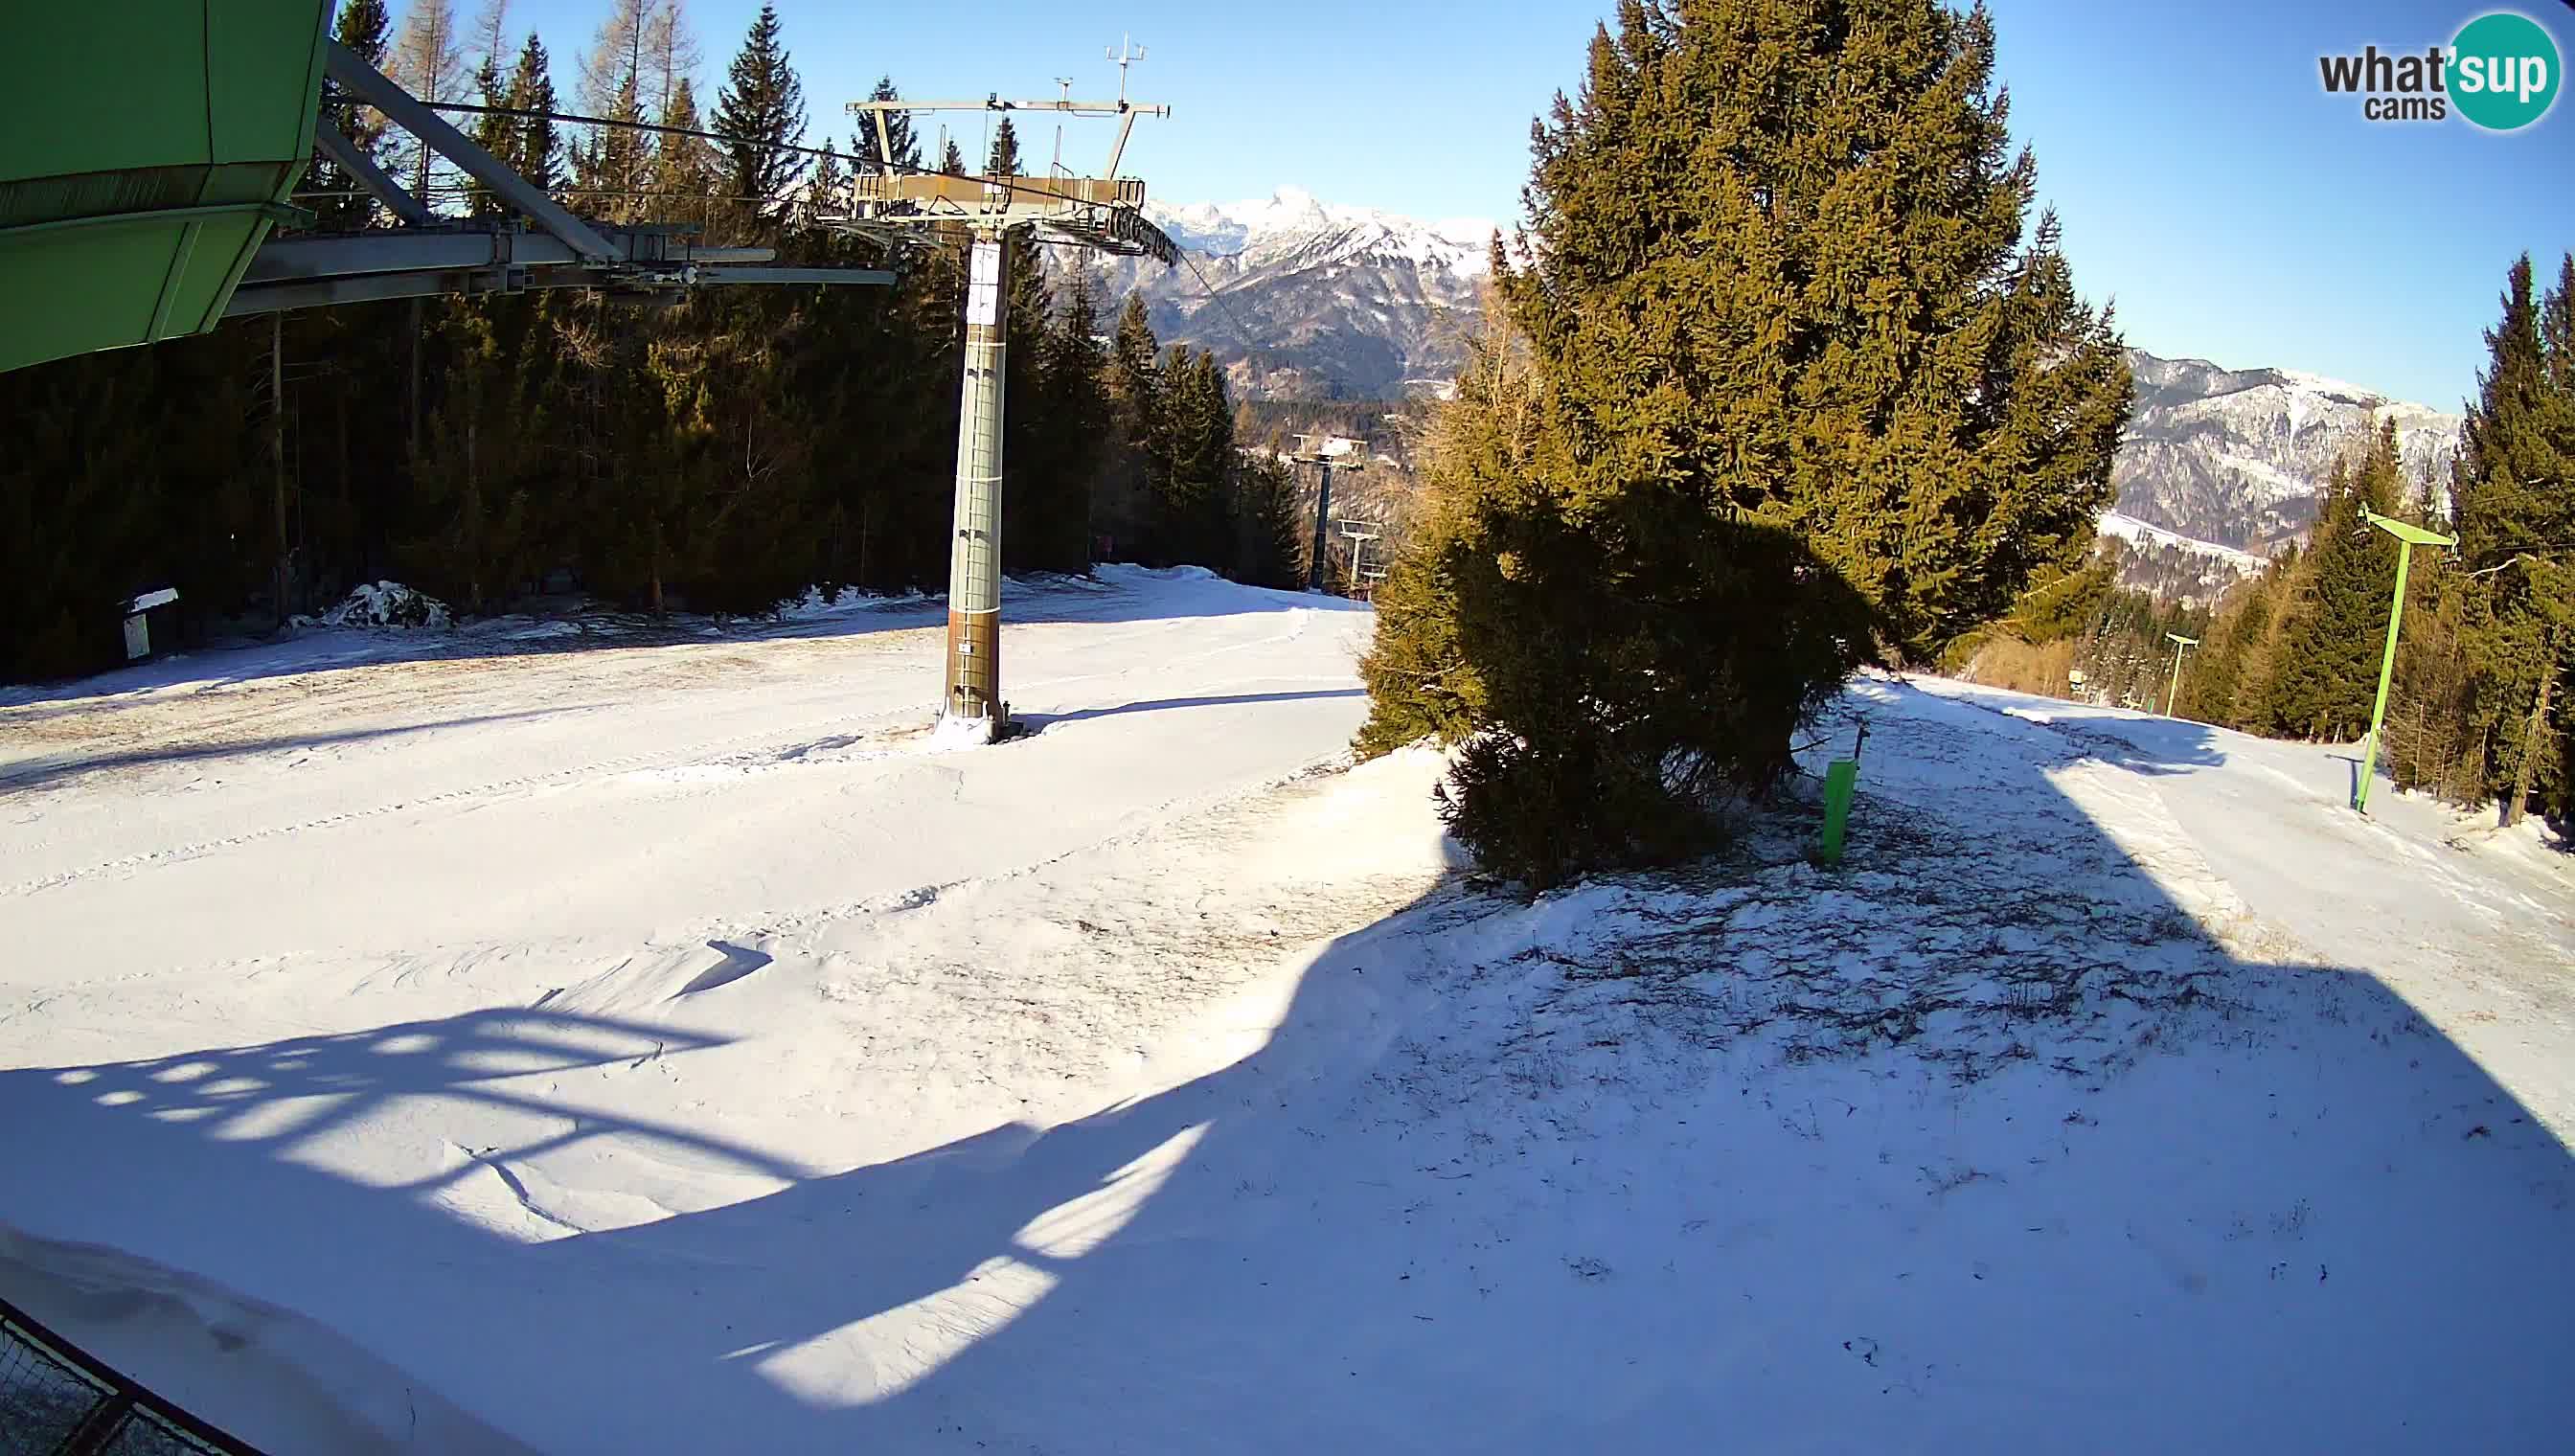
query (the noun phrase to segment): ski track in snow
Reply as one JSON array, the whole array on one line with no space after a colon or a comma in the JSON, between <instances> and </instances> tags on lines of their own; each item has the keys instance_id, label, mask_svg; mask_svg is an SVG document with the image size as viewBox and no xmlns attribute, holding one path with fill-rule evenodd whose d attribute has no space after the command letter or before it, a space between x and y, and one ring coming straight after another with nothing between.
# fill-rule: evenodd
<instances>
[{"instance_id":1,"label":"ski track in snow","mask_svg":"<svg viewBox=\"0 0 2575 1456\"><path fill-rule=\"evenodd\" d=\"M2333 752L1931 680L1862 679L1831 713L1813 768L1869 724L1847 863L1809 863L1817 805L1797 794L1699 866L1593 879L1523 903L1466 876L1428 801L1442 760L1424 748L1350 766L1363 614L1179 573L1105 569L1103 582L1014 586L1004 659L1031 736L936 758L921 751L939 642L927 609L804 609L769 634L472 659L342 637L164 668L137 690L0 702L0 902L25 952L0 970L0 1108L18 1177L0 1186L0 1292L271 1451L1705 1449L1709 1430L1758 1449L2551 1449L2569 1421L2570 1203L2569 873L2562 856L2390 793L2366 822L2336 804Z\"/></svg>"}]
</instances>

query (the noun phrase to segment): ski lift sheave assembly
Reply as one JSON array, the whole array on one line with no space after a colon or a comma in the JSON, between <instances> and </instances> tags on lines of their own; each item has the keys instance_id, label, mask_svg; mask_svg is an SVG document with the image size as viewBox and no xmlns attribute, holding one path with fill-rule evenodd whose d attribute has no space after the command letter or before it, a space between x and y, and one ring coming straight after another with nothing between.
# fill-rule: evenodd
<instances>
[{"instance_id":1,"label":"ski lift sheave assembly","mask_svg":"<svg viewBox=\"0 0 2575 1456\"><path fill-rule=\"evenodd\" d=\"M11 282L0 294L0 370L210 332L229 319L341 303L576 287L642 300L727 284L885 285L897 276L884 270L775 268L770 248L701 247L683 230L660 225L615 226L579 216L458 131L424 103L328 35L330 0L237 0L224 6L141 0L113 10L26 6L24 45L46 61L0 104L0 266ZM324 80L414 135L507 210L496 218L448 218L411 193L333 127L320 108ZM313 220L290 200L317 150L332 160L394 220L394 226L278 236Z\"/></svg>"}]
</instances>

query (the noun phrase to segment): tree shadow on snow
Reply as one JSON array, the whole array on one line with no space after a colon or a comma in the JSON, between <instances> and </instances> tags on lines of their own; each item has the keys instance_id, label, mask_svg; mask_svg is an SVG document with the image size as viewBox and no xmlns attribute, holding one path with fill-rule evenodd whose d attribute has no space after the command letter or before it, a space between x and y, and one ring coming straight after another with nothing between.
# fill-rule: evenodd
<instances>
[{"instance_id":1,"label":"tree shadow on snow","mask_svg":"<svg viewBox=\"0 0 2575 1456\"><path fill-rule=\"evenodd\" d=\"M654 1024L521 1009L141 1061L0 1071L12 1176L0 1217L31 1231L113 1245L202 1274L287 1269L250 1295L311 1314L538 1448L556 1451L1565 1449L2553 1449L2575 1414L2569 1154L2529 1112L2366 968L2261 963L2223 950L2050 778L2102 745L2026 723L2003 753L1947 707L1874 720L1848 861L1838 877L1758 856L1591 886L1526 907L1453 885L1321 947L1260 1050L1168 1090L1047 1129L1003 1124L912 1157L815 1176L725 1137L722 1104L682 1128L604 1114L616 1073L709 1044ZM549 1221L525 1161L591 1146L737 1175L755 1192L703 1210L624 1206L628 1224L586 1232ZM334 1128L367 1115L437 1173L398 1187L362 1185L322 1166ZM509 1146L442 1146L440 1109L459 1100L527 1119ZM2112 760L2147 773L2216 759L2206 729L2179 724ZM1607 891L1652 934L1578 946L1586 895ZM456 1211L466 1181L507 1188L525 1221L493 1227ZM103 1322L36 1306L75 1339Z\"/></svg>"}]
</instances>

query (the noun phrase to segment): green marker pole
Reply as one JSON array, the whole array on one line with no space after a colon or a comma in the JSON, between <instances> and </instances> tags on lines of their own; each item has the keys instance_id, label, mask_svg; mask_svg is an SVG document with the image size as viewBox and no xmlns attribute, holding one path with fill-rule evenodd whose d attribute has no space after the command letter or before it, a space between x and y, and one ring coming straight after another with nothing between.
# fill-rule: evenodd
<instances>
[{"instance_id":1,"label":"green marker pole","mask_svg":"<svg viewBox=\"0 0 2575 1456\"><path fill-rule=\"evenodd\" d=\"M2178 677L2181 666L2182 654L2186 647L2198 645L2199 640L2191 639L2168 633L2166 638L2176 644L2167 701L2166 717L2172 717L2177 700Z\"/></svg>"},{"instance_id":2,"label":"green marker pole","mask_svg":"<svg viewBox=\"0 0 2575 1456\"><path fill-rule=\"evenodd\" d=\"M2445 537L2363 509L2363 514L2368 523L2400 540L2400 557L2373 715L2354 800L2355 808L2365 813L2378 753L2410 567L2410 552L2413 545L2456 546L2455 538Z\"/></svg>"}]
</instances>

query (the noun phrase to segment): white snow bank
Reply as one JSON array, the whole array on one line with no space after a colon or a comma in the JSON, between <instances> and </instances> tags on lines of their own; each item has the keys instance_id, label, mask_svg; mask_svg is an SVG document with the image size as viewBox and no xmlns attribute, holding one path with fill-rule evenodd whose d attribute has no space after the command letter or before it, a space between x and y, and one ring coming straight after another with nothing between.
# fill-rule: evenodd
<instances>
[{"instance_id":1,"label":"white snow bank","mask_svg":"<svg viewBox=\"0 0 2575 1456\"><path fill-rule=\"evenodd\" d=\"M32 1238L0 1225L0 1283L12 1301L64 1338L86 1349L114 1347L123 1359L153 1370L156 1393L226 1432L257 1430L274 1456L328 1452L359 1456L425 1450L468 1456L529 1456L528 1446L502 1435L315 1321L113 1249Z\"/></svg>"},{"instance_id":2,"label":"white snow bank","mask_svg":"<svg viewBox=\"0 0 2575 1456\"><path fill-rule=\"evenodd\" d=\"M405 585L389 580L358 586L341 603L317 619L321 625L336 627L397 627L443 631L453 626L450 608L442 602Z\"/></svg>"}]
</instances>

